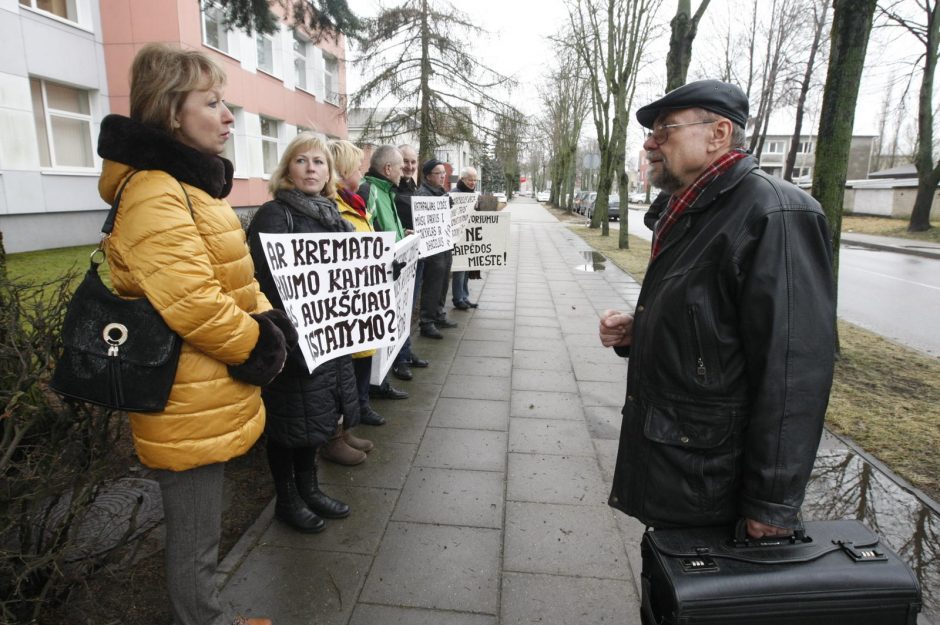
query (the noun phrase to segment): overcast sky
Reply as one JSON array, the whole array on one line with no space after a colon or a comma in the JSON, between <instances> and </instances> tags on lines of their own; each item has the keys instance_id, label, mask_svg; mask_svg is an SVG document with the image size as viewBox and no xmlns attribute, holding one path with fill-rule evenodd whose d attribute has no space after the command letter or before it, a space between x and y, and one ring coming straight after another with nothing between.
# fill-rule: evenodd
<instances>
[{"instance_id":1,"label":"overcast sky","mask_svg":"<svg viewBox=\"0 0 940 625\"><path fill-rule=\"evenodd\" d=\"M489 67L519 80L519 86L509 97L511 104L531 115L539 112L537 89L557 55L557 46L548 39L565 25L567 16L563 0L475 0L471 3L452 3L490 34L473 44L477 58ZM920 44L896 29L876 29L869 44L868 61L861 85L855 128L856 134L875 134L884 95L890 83L903 83L903 77L910 74L909 64ZM693 48L693 64L689 76L708 67L708 55L715 55L720 48L714 41L729 19L738 19L742 8L748 11L755 1L761 6L769 6L771 0L712 0ZM665 55L668 48L668 22L675 8L675 0L664 0L659 18L664 35L652 44L648 56L648 67L641 76L644 86L640 87L631 114L644 103L661 95L665 77ZM378 11L378 0L349 0L350 7L359 15L374 16ZM349 91L353 93L361 82L356 69L349 67ZM782 114L775 124L781 127L780 132L788 132L792 125ZM630 135L629 155L639 149L637 132ZM808 122L815 124L816 113L810 110ZM826 70L824 66L816 72L822 81ZM915 0L903 1L916 11ZM900 84L894 91L899 96L902 89ZM699 5L699 0L692 0L693 9ZM916 82L911 95L916 95ZM908 114L916 118L914 110ZM386 0L385 5L396 4Z\"/></svg>"}]
</instances>

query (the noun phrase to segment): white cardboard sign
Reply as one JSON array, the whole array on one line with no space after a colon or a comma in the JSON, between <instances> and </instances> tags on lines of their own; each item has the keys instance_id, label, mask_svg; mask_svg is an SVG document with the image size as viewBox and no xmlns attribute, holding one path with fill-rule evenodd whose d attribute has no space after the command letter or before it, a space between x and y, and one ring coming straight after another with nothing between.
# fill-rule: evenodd
<instances>
[{"instance_id":1,"label":"white cardboard sign","mask_svg":"<svg viewBox=\"0 0 940 625\"><path fill-rule=\"evenodd\" d=\"M411 196L414 231L421 236L419 247L419 257L424 258L452 248L453 244L450 198L446 196Z\"/></svg>"},{"instance_id":2,"label":"white cardboard sign","mask_svg":"<svg viewBox=\"0 0 940 625\"><path fill-rule=\"evenodd\" d=\"M461 239L457 241L453 249L453 258L452 271L489 270L507 266L509 262L510 236L510 214L499 212L483 212L475 211L470 214L468 224Z\"/></svg>"},{"instance_id":3,"label":"white cardboard sign","mask_svg":"<svg viewBox=\"0 0 940 625\"><path fill-rule=\"evenodd\" d=\"M377 385L381 384L410 333L415 283L420 237L413 234L401 240L395 245L395 262L399 267L399 274L394 283L395 293L395 302L398 332L395 341L379 348L373 356L371 374L371 383Z\"/></svg>"}]
</instances>

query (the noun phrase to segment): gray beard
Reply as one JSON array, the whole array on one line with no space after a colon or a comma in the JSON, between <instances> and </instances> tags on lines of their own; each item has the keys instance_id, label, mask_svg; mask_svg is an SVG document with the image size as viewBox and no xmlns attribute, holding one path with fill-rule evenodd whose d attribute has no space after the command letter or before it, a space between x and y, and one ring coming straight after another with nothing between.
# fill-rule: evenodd
<instances>
[{"instance_id":1,"label":"gray beard","mask_svg":"<svg viewBox=\"0 0 940 625\"><path fill-rule=\"evenodd\" d=\"M651 173L650 179L654 186L658 187L663 191L671 194L683 187L683 183L675 175L664 166L663 167L660 173Z\"/></svg>"}]
</instances>

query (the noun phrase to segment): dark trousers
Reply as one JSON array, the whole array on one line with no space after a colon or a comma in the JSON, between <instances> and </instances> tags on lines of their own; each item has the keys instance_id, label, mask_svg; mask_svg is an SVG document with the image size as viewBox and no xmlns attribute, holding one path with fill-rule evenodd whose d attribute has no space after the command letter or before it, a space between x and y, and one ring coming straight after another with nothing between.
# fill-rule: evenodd
<instances>
[{"instance_id":1,"label":"dark trousers","mask_svg":"<svg viewBox=\"0 0 940 625\"><path fill-rule=\"evenodd\" d=\"M420 321L422 325L432 323L442 315L442 294L446 294L446 289L449 282L449 270L451 255L448 250L425 258L420 300L421 309L420 314Z\"/></svg>"},{"instance_id":2,"label":"dark trousers","mask_svg":"<svg viewBox=\"0 0 940 625\"><path fill-rule=\"evenodd\" d=\"M353 365L356 379L360 413L364 414L370 406L369 395L370 382L372 363L372 356L364 358L353 358Z\"/></svg>"}]
</instances>

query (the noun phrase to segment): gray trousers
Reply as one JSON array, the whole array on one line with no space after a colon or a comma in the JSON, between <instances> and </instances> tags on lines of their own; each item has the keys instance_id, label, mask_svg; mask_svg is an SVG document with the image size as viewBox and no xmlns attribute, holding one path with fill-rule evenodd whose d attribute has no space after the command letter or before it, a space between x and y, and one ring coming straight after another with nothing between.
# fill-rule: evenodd
<instances>
[{"instance_id":1,"label":"gray trousers","mask_svg":"<svg viewBox=\"0 0 940 625\"><path fill-rule=\"evenodd\" d=\"M216 578L221 527L224 462L177 472L165 470L155 471L161 490L166 531L165 553L166 581L175 625L226 625L232 621L232 616L227 618L220 604Z\"/></svg>"}]
</instances>

